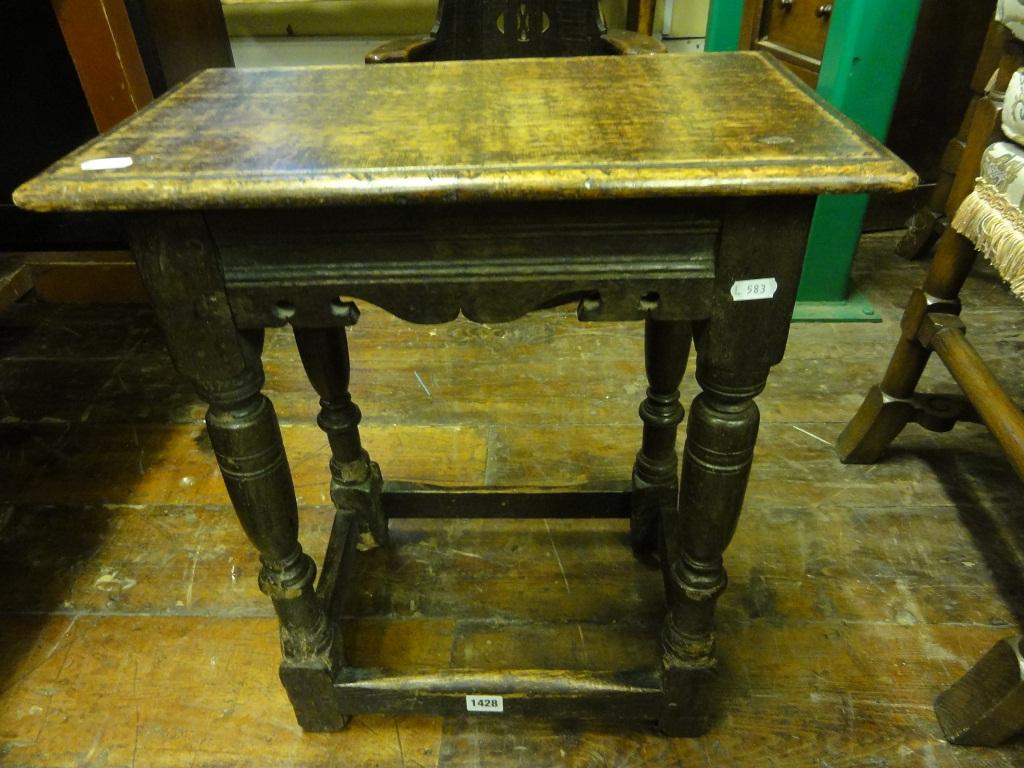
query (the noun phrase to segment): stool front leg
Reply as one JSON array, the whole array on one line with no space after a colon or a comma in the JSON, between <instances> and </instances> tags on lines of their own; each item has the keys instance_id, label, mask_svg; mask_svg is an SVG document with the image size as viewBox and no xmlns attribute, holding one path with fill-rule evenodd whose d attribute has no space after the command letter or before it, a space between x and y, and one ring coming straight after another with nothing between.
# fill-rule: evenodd
<instances>
[{"instance_id":1,"label":"stool front leg","mask_svg":"<svg viewBox=\"0 0 1024 768\"><path fill-rule=\"evenodd\" d=\"M286 660L327 659L331 643L324 613L314 593L315 563L302 550L298 540L298 516L293 484L273 404L259 390L259 380L250 382L251 386L226 394L207 389L200 392L209 404L206 420L208 432L226 487L244 531L260 553L262 566L259 577L260 589L270 597L281 622L282 651Z\"/></svg>"},{"instance_id":2,"label":"stool front leg","mask_svg":"<svg viewBox=\"0 0 1024 768\"><path fill-rule=\"evenodd\" d=\"M240 332L240 346L248 349L246 369L240 377L231 381L196 381L197 390L210 405L206 418L208 432L227 489L242 528L259 551L262 565L259 576L259 588L271 599L279 619L283 661L279 672L295 709L298 722L305 730L335 730L344 726L349 718L335 708L332 689L334 665L344 662L341 638L336 636L314 587L317 567L298 542L298 514L294 487L276 415L271 401L260 392L264 376L258 359L263 332Z\"/></svg>"},{"instance_id":3,"label":"stool front leg","mask_svg":"<svg viewBox=\"0 0 1024 768\"><path fill-rule=\"evenodd\" d=\"M357 548L365 551L387 543L388 524L381 505L382 476L379 467L362 447L358 427L362 415L349 394L350 364L345 327L295 328L294 333L302 362L311 383L321 398L318 425L327 434L331 449L331 497L339 513L354 514L360 526Z\"/></svg>"},{"instance_id":4,"label":"stool front leg","mask_svg":"<svg viewBox=\"0 0 1024 768\"><path fill-rule=\"evenodd\" d=\"M678 554L664 564L668 586L669 611L662 632L662 667L665 704L659 725L669 735L700 735L709 728L708 691L716 662L714 652L714 611L717 597L724 591L727 581L722 555L735 531L746 488L759 424L759 411L752 398L764 388L767 372L739 377L724 371L698 365L697 380L703 390L691 404L681 471L678 516Z\"/></svg>"},{"instance_id":5,"label":"stool front leg","mask_svg":"<svg viewBox=\"0 0 1024 768\"><path fill-rule=\"evenodd\" d=\"M633 471L630 519L631 547L638 556L656 550L658 532L662 516L675 510L678 493L676 443L678 426L684 418L684 410L679 401L679 386L687 364L691 342L691 328L688 322L647 320L645 328L645 365L649 385L646 397L640 406L639 413L643 423L642 446L636 457Z\"/></svg>"},{"instance_id":6,"label":"stool front leg","mask_svg":"<svg viewBox=\"0 0 1024 768\"><path fill-rule=\"evenodd\" d=\"M333 690L335 668L344 663L341 639L314 588L316 566L298 543L298 515L294 488L274 407L261 392L264 380L261 356L264 335L262 330L238 330L230 310L216 247L204 218L198 213L138 215L129 223L133 250L165 337L169 352L179 372L192 381L199 395L209 406L206 418L208 433L230 497L243 530L261 554L260 589L270 597L279 618L283 660L279 672L301 726L306 730L340 730L349 718L337 708Z\"/></svg>"}]
</instances>

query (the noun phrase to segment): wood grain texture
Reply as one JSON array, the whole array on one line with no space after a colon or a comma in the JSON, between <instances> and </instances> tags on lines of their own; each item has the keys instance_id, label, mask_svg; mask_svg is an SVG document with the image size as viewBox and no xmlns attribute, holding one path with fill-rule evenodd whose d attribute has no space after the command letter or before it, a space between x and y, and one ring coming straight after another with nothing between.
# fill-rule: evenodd
<instances>
[{"instance_id":1,"label":"wood grain texture","mask_svg":"<svg viewBox=\"0 0 1024 768\"><path fill-rule=\"evenodd\" d=\"M719 719L706 739L666 740L647 727L550 720L359 716L340 734L302 734L274 669L280 655L272 607L253 583L260 561L239 527L203 446L202 405L172 371L151 309L17 304L0 317L0 498L0 763L6 766L325 766L540 766L746 765L1007 768L1024 763L1024 744L969 750L947 746L931 711L932 699L1001 638L1017 632L1024 604L1020 484L983 426L959 425L954 434L936 435L911 425L887 460L874 466L841 466L829 445L880 370L908 290L920 280L920 267L892 256L895 236L866 238L854 274L885 319L879 324L803 324L793 327L788 352L761 397L762 429L743 518L726 558L732 584L719 600ZM365 412L362 437L389 477L471 486L536 480L588 489L628 479L641 429L635 410L645 387L640 324L575 324L566 310L550 310L507 325L412 326L369 307L351 333L352 393ZM664 612L660 571L630 554L625 520L401 520L392 522L392 546L361 555L343 621L348 658L361 667L610 669L627 657L640 666L658 660L653 638ZM300 501L304 548L322 553L331 525L327 440L314 424L318 409L288 331L270 332L266 347L268 391L278 406ZM984 264L966 282L973 342L1020 398L1024 344L1008 318L1021 307ZM927 389L954 389L949 374L937 365L926 373ZM558 408L536 408L544 386L561 394ZM697 385L688 373L681 388L688 403Z\"/></svg>"},{"instance_id":2,"label":"wood grain texture","mask_svg":"<svg viewBox=\"0 0 1024 768\"><path fill-rule=\"evenodd\" d=\"M703 56L591 57L506 61L421 63L400 67L337 67L265 70L207 70L117 129L75 152L14 192L17 205L34 210L112 210L316 206L332 204L430 200L592 198L845 192L910 189L917 179L908 167L824 104L766 57L747 52ZM132 156L134 165L120 170L81 171L81 161L114 156Z\"/></svg>"}]
</instances>

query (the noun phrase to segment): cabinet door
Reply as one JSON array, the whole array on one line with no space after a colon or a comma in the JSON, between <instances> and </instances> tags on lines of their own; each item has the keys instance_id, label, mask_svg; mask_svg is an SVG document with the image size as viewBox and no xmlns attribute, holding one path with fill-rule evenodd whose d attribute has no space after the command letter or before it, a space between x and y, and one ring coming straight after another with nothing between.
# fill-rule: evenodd
<instances>
[{"instance_id":1,"label":"cabinet door","mask_svg":"<svg viewBox=\"0 0 1024 768\"><path fill-rule=\"evenodd\" d=\"M806 82L813 86L816 82L828 33L830 19L834 3L821 0L748 0L744 9L744 20L741 44L746 48L766 51L777 57Z\"/></svg>"}]
</instances>

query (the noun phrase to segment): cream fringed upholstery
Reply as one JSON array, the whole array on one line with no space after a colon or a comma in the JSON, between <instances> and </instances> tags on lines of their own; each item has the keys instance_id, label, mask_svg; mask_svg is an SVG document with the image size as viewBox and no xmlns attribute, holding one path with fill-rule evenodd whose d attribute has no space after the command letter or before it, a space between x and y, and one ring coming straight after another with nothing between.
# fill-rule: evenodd
<instances>
[{"instance_id":1,"label":"cream fringed upholstery","mask_svg":"<svg viewBox=\"0 0 1024 768\"><path fill-rule=\"evenodd\" d=\"M974 243L976 248L989 260L1018 297L1024 299L1024 213L1021 209L1020 188L1024 186L1024 151L1018 146L1003 142L990 146L982 159L982 174L971 193L960 206L952 223L954 228ZM1012 165L1016 175L1006 183L999 172L1000 165ZM1011 197L1007 195L1008 189L1018 193Z\"/></svg>"},{"instance_id":2,"label":"cream fringed upholstery","mask_svg":"<svg viewBox=\"0 0 1024 768\"><path fill-rule=\"evenodd\" d=\"M987 148L982 158L979 177L972 192L961 205L952 222L953 228L972 241L977 249L989 260L1018 297L1024 299L1024 177L1024 123L1024 70L1018 70L1010 80L1003 105L1001 122L1003 134L1012 141L997 142ZM1005 1L1001 6L1014 6L1024 33L1024 3Z\"/></svg>"}]
</instances>

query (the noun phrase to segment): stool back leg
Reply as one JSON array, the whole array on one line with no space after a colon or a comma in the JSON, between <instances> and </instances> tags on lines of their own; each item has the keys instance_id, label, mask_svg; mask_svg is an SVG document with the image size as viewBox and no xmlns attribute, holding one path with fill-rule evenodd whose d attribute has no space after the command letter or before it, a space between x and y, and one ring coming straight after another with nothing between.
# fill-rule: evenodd
<instances>
[{"instance_id":1,"label":"stool back leg","mask_svg":"<svg viewBox=\"0 0 1024 768\"><path fill-rule=\"evenodd\" d=\"M295 328L294 333L301 360L311 383L320 397L319 427L327 434L331 449L331 497L339 514L354 514L359 526L357 549L367 550L386 543L388 526L381 504L382 479L379 467L362 447L358 427L362 415L349 394L350 364L345 327L340 326L324 328Z\"/></svg>"},{"instance_id":2,"label":"stool back leg","mask_svg":"<svg viewBox=\"0 0 1024 768\"><path fill-rule=\"evenodd\" d=\"M630 517L631 544L637 556L655 551L663 510L674 512L678 495L676 442L678 426L684 418L684 410L679 401L679 386L687 364L691 343L691 326L685 322L647 320L645 328L645 365L649 385L646 398L640 405L639 413L644 425L641 448L636 457L633 472Z\"/></svg>"}]
</instances>

